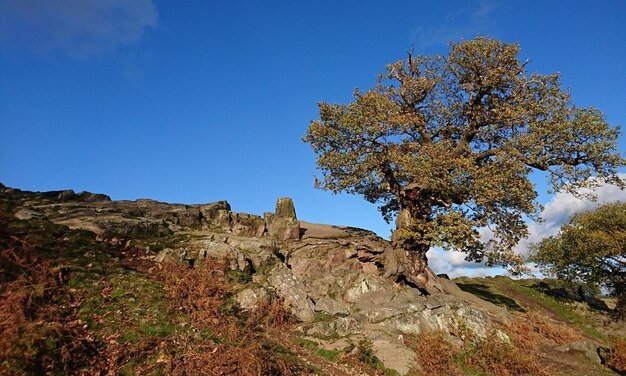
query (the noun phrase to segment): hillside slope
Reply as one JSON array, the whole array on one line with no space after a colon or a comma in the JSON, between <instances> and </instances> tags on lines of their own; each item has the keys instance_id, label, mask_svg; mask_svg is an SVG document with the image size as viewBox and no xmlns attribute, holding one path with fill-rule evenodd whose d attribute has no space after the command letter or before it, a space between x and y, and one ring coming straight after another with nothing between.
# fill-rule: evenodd
<instances>
[{"instance_id":1,"label":"hillside slope","mask_svg":"<svg viewBox=\"0 0 626 376\"><path fill-rule=\"evenodd\" d=\"M2 279L0 309L0 370L4 373L33 373L198 374L324 374L333 375L429 373L423 355L439 343L457 350L448 356L458 363L460 372L471 374L503 374L497 370L511 368L511 374L542 372L546 374L581 372L588 374L611 374L594 359L596 346L609 344L602 328L579 315L581 323L550 316L546 320L529 312L559 311L542 303L545 297L516 294L518 282L499 280L457 280L466 293L445 278L440 280L444 292L429 296L398 278L404 256L370 231L298 221L291 200L280 199L275 212L260 216L232 212L227 202L198 205L167 204L151 200L111 201L107 196L69 191L34 193L0 186L0 234ZM540 329L552 325L569 335L550 339ZM539 343L537 357L523 358L521 349L535 349ZM487 344L496 344L496 356L486 355ZM532 344L517 332L534 332ZM570 344L585 351L555 349ZM440 343L428 333L443 333ZM558 356L547 356L559 350Z\"/></svg>"}]
</instances>

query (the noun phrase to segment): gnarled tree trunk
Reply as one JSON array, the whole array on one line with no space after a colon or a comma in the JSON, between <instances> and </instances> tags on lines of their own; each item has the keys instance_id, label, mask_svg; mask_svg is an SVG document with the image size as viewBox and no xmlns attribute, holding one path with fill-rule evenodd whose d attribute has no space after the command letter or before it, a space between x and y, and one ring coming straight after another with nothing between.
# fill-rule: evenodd
<instances>
[{"instance_id":1,"label":"gnarled tree trunk","mask_svg":"<svg viewBox=\"0 0 626 376\"><path fill-rule=\"evenodd\" d=\"M613 312L613 316L615 320L620 321L626 321L626 289L622 286L623 287L618 287L617 292L617 301L616 306Z\"/></svg>"},{"instance_id":2,"label":"gnarled tree trunk","mask_svg":"<svg viewBox=\"0 0 626 376\"><path fill-rule=\"evenodd\" d=\"M405 236L414 231L413 222L413 215L411 209L405 207L401 209L396 220L396 229L392 235L392 246L397 250L404 252L403 265L399 265L398 275L398 279L415 286L424 293L429 294L437 293L444 291L438 282L436 276L428 266L428 260L426 254L430 247L429 245L421 242L407 241Z\"/></svg>"}]
</instances>

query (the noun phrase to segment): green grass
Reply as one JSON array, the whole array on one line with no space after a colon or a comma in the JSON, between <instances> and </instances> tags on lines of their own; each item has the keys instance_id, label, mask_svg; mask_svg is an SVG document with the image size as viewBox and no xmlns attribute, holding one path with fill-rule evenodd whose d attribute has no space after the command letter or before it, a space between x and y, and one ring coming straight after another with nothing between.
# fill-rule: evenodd
<instances>
[{"instance_id":1,"label":"green grass","mask_svg":"<svg viewBox=\"0 0 626 376\"><path fill-rule=\"evenodd\" d=\"M226 274L227 279L232 282L243 284L247 284L251 282L253 277L249 274L239 270L227 270L225 274Z\"/></svg>"},{"instance_id":2,"label":"green grass","mask_svg":"<svg viewBox=\"0 0 626 376\"><path fill-rule=\"evenodd\" d=\"M340 356L340 352L337 350L329 350L323 349L319 348L321 349L317 349L315 353L319 356L331 362L336 362L338 361Z\"/></svg>"},{"instance_id":3,"label":"green grass","mask_svg":"<svg viewBox=\"0 0 626 376\"><path fill-rule=\"evenodd\" d=\"M532 299L545 308L557 314L562 319L579 328L588 335L604 342L607 339L605 335L595 328L593 320L576 312L571 306L565 304L550 296L529 287L522 285L513 285L512 288Z\"/></svg>"},{"instance_id":4,"label":"green grass","mask_svg":"<svg viewBox=\"0 0 626 376\"><path fill-rule=\"evenodd\" d=\"M595 323L592 318L578 313L572 305L557 299L540 291L532 287L539 281L536 279L522 279L516 280L506 277L499 276L492 278L475 278L463 277L455 279L454 282L463 290L474 294L485 300L512 310L523 312L525 309L523 303L516 301L514 296L512 296L512 292L522 295L544 309L554 313L563 320L578 328L588 335L603 342L608 338L602 332L595 328Z\"/></svg>"},{"instance_id":5,"label":"green grass","mask_svg":"<svg viewBox=\"0 0 626 376\"><path fill-rule=\"evenodd\" d=\"M298 346L299 346L308 350L314 350L318 348L319 346L320 345L316 342L309 340L305 338L299 338L297 341Z\"/></svg>"}]
</instances>

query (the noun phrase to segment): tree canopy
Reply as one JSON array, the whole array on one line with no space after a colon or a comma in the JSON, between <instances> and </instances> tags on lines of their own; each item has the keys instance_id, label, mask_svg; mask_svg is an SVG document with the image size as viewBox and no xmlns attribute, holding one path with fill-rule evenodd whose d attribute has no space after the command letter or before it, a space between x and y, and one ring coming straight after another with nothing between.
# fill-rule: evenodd
<instances>
[{"instance_id":1,"label":"tree canopy","mask_svg":"<svg viewBox=\"0 0 626 376\"><path fill-rule=\"evenodd\" d=\"M466 252L470 260L485 261L490 265L522 265L522 259L511 251L519 240L527 235L526 216L534 216L540 210L534 183L528 178L531 171L540 170L549 175L553 189L573 192L603 182L625 186L616 174L616 169L625 162L615 150L620 129L609 126L599 109L575 107L567 90L562 89L559 74L528 73L528 62L519 60L520 46L483 37L451 44L448 56L408 54L407 58L387 65L386 73L380 75L375 86L365 92L355 89L352 102L345 104L319 102L319 119L312 121L304 138L317 154L317 165L323 176L315 181L318 186L336 193L343 192L362 195L369 202L378 204L383 217L389 222L398 214L392 240L398 247L423 254L433 245ZM494 235L484 242L478 230L488 227Z\"/></svg>"},{"instance_id":2,"label":"tree canopy","mask_svg":"<svg viewBox=\"0 0 626 376\"><path fill-rule=\"evenodd\" d=\"M584 212L574 215L566 225L562 226L558 235L546 238L532 246L533 250L530 259L542 267L543 271L562 279L599 284L611 289L621 297L624 313L626 313L626 299L623 295L626 287L626 203L619 202L603 205L593 211Z\"/></svg>"},{"instance_id":3,"label":"tree canopy","mask_svg":"<svg viewBox=\"0 0 626 376\"><path fill-rule=\"evenodd\" d=\"M542 266L545 271L560 278L569 280L596 283L612 289L626 286L626 203L619 202L604 205L593 211L584 212L574 215L567 224L562 227L559 234L544 239L532 246L533 250L530 260Z\"/></svg>"}]
</instances>

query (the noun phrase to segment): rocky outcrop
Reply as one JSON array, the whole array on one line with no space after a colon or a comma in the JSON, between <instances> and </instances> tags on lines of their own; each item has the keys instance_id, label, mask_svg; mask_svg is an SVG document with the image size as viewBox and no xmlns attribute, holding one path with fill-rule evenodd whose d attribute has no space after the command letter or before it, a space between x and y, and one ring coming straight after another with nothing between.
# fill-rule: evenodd
<instances>
[{"instance_id":1,"label":"rocky outcrop","mask_svg":"<svg viewBox=\"0 0 626 376\"><path fill-rule=\"evenodd\" d=\"M230 226L230 221L231 205L226 201L219 201L217 202L199 206L199 210L205 227L215 229L219 231L226 231Z\"/></svg>"},{"instance_id":2,"label":"rocky outcrop","mask_svg":"<svg viewBox=\"0 0 626 376\"><path fill-rule=\"evenodd\" d=\"M282 242L300 239L300 226L295 214L294 202L289 198L279 198L276 207L276 213L268 213L263 217L251 214L233 212L229 203L225 201L197 205L170 204L148 199L111 201L106 195L83 192L76 194L73 190L53 191L40 193L26 192L4 187L1 192L18 197L37 197L37 202L27 207L18 208L19 218L28 219L39 217L47 217L54 222L74 228L81 228L95 232L100 238L128 238L140 236L161 236L187 230L205 230L247 237L269 237Z\"/></svg>"},{"instance_id":3,"label":"rocky outcrop","mask_svg":"<svg viewBox=\"0 0 626 376\"><path fill-rule=\"evenodd\" d=\"M288 197L280 197L277 201L275 212L276 217L284 218L297 219L294 205L292 199Z\"/></svg>"},{"instance_id":4,"label":"rocky outcrop","mask_svg":"<svg viewBox=\"0 0 626 376\"><path fill-rule=\"evenodd\" d=\"M262 217L251 214L233 212L226 201L194 205L170 204L144 199L133 201L110 201L106 196L65 191L34 193L2 188L2 195L9 195L17 204L15 214L20 220L31 220L45 217L54 222L95 232L102 241L119 242L132 240L137 246L144 246L154 262L183 261L192 265L208 257L225 260L230 268L248 276L241 290L234 295L234 301L243 309L253 309L256 305L268 303L275 295L301 322L298 330L307 338L325 343L330 348L367 341L376 355L386 366L404 374L415 365L414 353L404 345L402 336L435 330L454 332L459 325L471 329L477 336L484 336L493 326L492 321L506 322L509 318L506 311L460 290L450 279L439 278L427 269L440 287L440 292L428 295L401 278L406 258L403 252L372 232L355 228L308 223L297 219L293 201L288 198L278 198L275 213L267 213Z\"/></svg>"},{"instance_id":5,"label":"rocky outcrop","mask_svg":"<svg viewBox=\"0 0 626 376\"><path fill-rule=\"evenodd\" d=\"M243 236L254 237L262 237L266 231L265 222L263 218L259 216L250 214L238 213L231 213L231 217L230 228L231 232L237 235Z\"/></svg>"},{"instance_id":6,"label":"rocky outcrop","mask_svg":"<svg viewBox=\"0 0 626 376\"><path fill-rule=\"evenodd\" d=\"M243 309L251 310L260 305L264 304L268 304L270 301L270 295L266 289L261 287L254 288L247 288L237 293L234 298L235 302Z\"/></svg>"},{"instance_id":7,"label":"rocky outcrop","mask_svg":"<svg viewBox=\"0 0 626 376\"><path fill-rule=\"evenodd\" d=\"M27 208L22 208L18 210L14 213L14 214L17 219L23 220L40 219L44 219L45 215L42 213L38 211Z\"/></svg>"},{"instance_id":8,"label":"rocky outcrop","mask_svg":"<svg viewBox=\"0 0 626 376\"><path fill-rule=\"evenodd\" d=\"M282 197L277 200L275 214L265 213L265 221L267 225L268 234L272 237L284 242L284 241L300 239L300 225L297 219L294 205L292 199L287 197Z\"/></svg>"}]
</instances>

